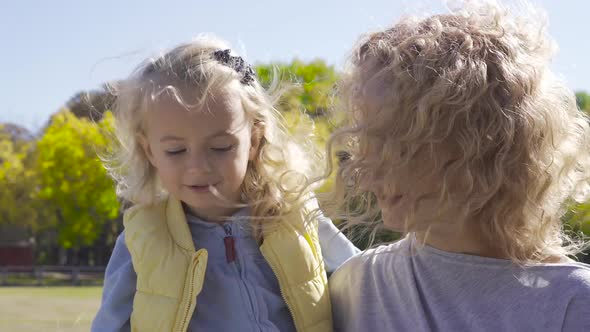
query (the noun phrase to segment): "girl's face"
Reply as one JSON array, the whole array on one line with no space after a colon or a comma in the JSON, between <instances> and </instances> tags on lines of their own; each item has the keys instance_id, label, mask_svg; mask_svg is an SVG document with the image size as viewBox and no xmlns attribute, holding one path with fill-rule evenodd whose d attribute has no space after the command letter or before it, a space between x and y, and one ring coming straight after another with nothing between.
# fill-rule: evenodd
<instances>
[{"instance_id":1,"label":"girl's face","mask_svg":"<svg viewBox=\"0 0 590 332\"><path fill-rule=\"evenodd\" d=\"M252 126L243 108L239 94L239 82L233 82L225 87L217 89L201 109L187 109L172 97L162 95L146 112L145 135L140 137L140 141L150 162L155 169L163 187L173 196L185 203L192 214L214 221L219 217L230 216L237 208L234 204L241 202L241 189L249 161L255 157L259 140L253 136Z\"/></svg>"}]
</instances>

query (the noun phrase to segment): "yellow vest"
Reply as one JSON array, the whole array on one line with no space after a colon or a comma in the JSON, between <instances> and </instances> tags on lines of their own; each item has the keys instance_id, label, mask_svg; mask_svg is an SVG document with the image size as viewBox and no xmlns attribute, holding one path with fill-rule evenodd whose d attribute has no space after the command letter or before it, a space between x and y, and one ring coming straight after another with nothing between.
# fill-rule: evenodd
<instances>
[{"instance_id":1,"label":"yellow vest","mask_svg":"<svg viewBox=\"0 0 590 332\"><path fill-rule=\"evenodd\" d=\"M176 199L170 198L149 206L136 206L128 210L124 216L125 236L137 277L137 285L131 317L131 331L185 331L196 307L197 297L202 289L208 254L205 249L195 250L192 238L181 203ZM264 241L260 248L262 253L277 277L282 295L291 313L298 332L319 332L332 331L331 306L327 284L327 279L320 248L316 223L302 232L296 230L287 223L264 236Z\"/></svg>"}]
</instances>

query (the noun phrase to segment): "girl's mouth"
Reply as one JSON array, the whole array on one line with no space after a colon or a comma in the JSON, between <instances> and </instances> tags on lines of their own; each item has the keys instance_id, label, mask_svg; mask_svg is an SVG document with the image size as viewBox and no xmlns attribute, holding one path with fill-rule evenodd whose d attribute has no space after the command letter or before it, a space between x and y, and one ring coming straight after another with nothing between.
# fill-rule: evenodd
<instances>
[{"instance_id":1,"label":"girl's mouth","mask_svg":"<svg viewBox=\"0 0 590 332\"><path fill-rule=\"evenodd\" d=\"M210 185L188 185L187 187L192 191L202 193L211 191L210 190Z\"/></svg>"}]
</instances>

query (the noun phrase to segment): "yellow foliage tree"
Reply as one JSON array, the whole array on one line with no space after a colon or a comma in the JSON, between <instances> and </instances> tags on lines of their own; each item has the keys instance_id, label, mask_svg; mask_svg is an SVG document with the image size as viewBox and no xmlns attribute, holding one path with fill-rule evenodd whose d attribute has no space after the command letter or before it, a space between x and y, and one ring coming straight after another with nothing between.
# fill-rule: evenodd
<instances>
[{"instance_id":1,"label":"yellow foliage tree","mask_svg":"<svg viewBox=\"0 0 590 332\"><path fill-rule=\"evenodd\" d=\"M0 126L0 223L4 223L17 224L32 228L36 227L37 217L37 212L32 195L35 188L34 172L30 167L29 160L32 143L28 141L19 140L12 136Z\"/></svg>"},{"instance_id":2,"label":"yellow foliage tree","mask_svg":"<svg viewBox=\"0 0 590 332\"><path fill-rule=\"evenodd\" d=\"M92 244L101 233L102 226L106 221L116 218L119 213L119 204L116 197L113 184L102 164L97 154L104 153L108 147L108 138L113 126L113 117L108 111L98 124L85 118L78 118L67 110L62 110L54 115L44 133L37 143L36 171L38 175L40 189L37 197L44 201L53 213L52 214L58 234L58 241L63 248L74 248Z\"/></svg>"}]
</instances>

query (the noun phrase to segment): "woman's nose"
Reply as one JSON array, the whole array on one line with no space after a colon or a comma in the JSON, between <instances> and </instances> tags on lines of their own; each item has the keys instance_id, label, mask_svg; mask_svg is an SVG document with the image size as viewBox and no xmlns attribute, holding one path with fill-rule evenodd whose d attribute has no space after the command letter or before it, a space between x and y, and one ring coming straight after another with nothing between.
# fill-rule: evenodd
<instances>
[{"instance_id":1,"label":"woman's nose","mask_svg":"<svg viewBox=\"0 0 590 332\"><path fill-rule=\"evenodd\" d=\"M361 181L359 187L362 191L372 192L376 195L379 200L383 197L384 197L384 193L383 186L381 182L374 179L375 178L364 177Z\"/></svg>"}]
</instances>

